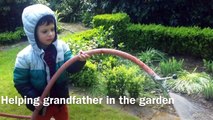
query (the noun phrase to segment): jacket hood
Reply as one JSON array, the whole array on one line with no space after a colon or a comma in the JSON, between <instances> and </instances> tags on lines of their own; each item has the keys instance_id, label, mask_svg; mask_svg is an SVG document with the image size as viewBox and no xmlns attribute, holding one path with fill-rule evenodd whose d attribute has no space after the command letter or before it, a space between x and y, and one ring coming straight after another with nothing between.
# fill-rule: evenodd
<instances>
[{"instance_id":1,"label":"jacket hood","mask_svg":"<svg viewBox=\"0 0 213 120\"><path fill-rule=\"evenodd\" d=\"M56 20L54 13L50 8L44 5L40 4L34 4L36 5L32 5L27 7L23 10L22 16L22 20L24 28L24 30L28 39L29 42L35 51L41 53L43 50L39 48L35 39L35 31L36 31L35 29L38 22L42 17L49 15L53 16L55 19Z\"/></svg>"}]
</instances>

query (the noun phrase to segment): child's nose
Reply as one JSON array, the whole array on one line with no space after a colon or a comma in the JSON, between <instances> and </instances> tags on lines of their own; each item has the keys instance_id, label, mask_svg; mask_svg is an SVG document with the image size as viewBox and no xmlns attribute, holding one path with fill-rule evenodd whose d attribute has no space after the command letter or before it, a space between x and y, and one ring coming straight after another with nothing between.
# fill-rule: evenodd
<instances>
[{"instance_id":1,"label":"child's nose","mask_svg":"<svg viewBox=\"0 0 213 120\"><path fill-rule=\"evenodd\" d=\"M51 30L48 35L51 36L54 34L53 30L52 32Z\"/></svg>"}]
</instances>

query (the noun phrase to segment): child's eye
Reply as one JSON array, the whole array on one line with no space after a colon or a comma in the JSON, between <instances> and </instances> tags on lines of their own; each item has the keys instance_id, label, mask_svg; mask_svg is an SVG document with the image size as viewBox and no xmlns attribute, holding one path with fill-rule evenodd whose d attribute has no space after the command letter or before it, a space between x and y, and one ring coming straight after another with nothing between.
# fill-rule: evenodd
<instances>
[{"instance_id":1,"label":"child's eye","mask_svg":"<svg viewBox=\"0 0 213 120\"><path fill-rule=\"evenodd\" d=\"M48 32L46 30L41 32L44 33L44 34Z\"/></svg>"},{"instance_id":2,"label":"child's eye","mask_svg":"<svg viewBox=\"0 0 213 120\"><path fill-rule=\"evenodd\" d=\"M54 28L52 28L51 30L53 33L54 29Z\"/></svg>"}]
</instances>

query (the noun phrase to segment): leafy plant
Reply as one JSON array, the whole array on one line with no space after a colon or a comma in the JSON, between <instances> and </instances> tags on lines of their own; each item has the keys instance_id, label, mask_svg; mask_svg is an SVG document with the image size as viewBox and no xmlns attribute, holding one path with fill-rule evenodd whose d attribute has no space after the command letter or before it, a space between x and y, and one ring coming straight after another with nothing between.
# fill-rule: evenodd
<instances>
[{"instance_id":1,"label":"leafy plant","mask_svg":"<svg viewBox=\"0 0 213 120\"><path fill-rule=\"evenodd\" d=\"M89 61L87 61L86 65L83 70L82 70L78 73L70 75L70 80L72 81L70 81L74 86L81 87L92 87L96 85L97 85L99 79L98 78L97 68L96 64L93 64Z\"/></svg>"},{"instance_id":2,"label":"leafy plant","mask_svg":"<svg viewBox=\"0 0 213 120\"><path fill-rule=\"evenodd\" d=\"M130 99L131 98L135 98L135 99L139 97L140 94L143 90L143 84L141 83L144 83L145 77L146 76L139 76L141 75L137 76L133 78L132 79L129 83L127 90L129 94Z\"/></svg>"},{"instance_id":3,"label":"leafy plant","mask_svg":"<svg viewBox=\"0 0 213 120\"><path fill-rule=\"evenodd\" d=\"M203 93L205 97L205 99L209 100L213 100L213 82L211 82L205 86L203 92Z\"/></svg>"},{"instance_id":4,"label":"leafy plant","mask_svg":"<svg viewBox=\"0 0 213 120\"><path fill-rule=\"evenodd\" d=\"M98 11L96 10L97 4L95 1L91 0L84 0L82 4L83 4L81 8L82 15L81 13L81 15L82 21L86 27L87 26L92 27L92 20L95 15L95 13L96 15Z\"/></svg>"},{"instance_id":5,"label":"leafy plant","mask_svg":"<svg viewBox=\"0 0 213 120\"><path fill-rule=\"evenodd\" d=\"M54 6L56 7L55 9L59 10L61 14L62 20L62 21L67 22L75 22L80 21L81 17L80 18L81 12L81 8L83 1L79 0L64 0L60 2L59 5Z\"/></svg>"},{"instance_id":6,"label":"leafy plant","mask_svg":"<svg viewBox=\"0 0 213 120\"><path fill-rule=\"evenodd\" d=\"M118 46L118 44L123 42L124 39L126 39L126 34L123 32L125 31L127 26L130 22L130 20L129 16L125 13L118 13L114 14L105 14L97 15L93 17L93 21L92 21L94 29L95 28L100 26L104 26L104 29L107 30L111 27L113 26L112 38L114 39L114 46Z\"/></svg>"},{"instance_id":7,"label":"leafy plant","mask_svg":"<svg viewBox=\"0 0 213 120\"><path fill-rule=\"evenodd\" d=\"M177 72L182 70L183 62L183 60L177 61L173 56L172 59L167 60L169 61L161 61L159 65L161 73L162 74L165 76L171 75L172 74L177 73Z\"/></svg>"},{"instance_id":8,"label":"leafy plant","mask_svg":"<svg viewBox=\"0 0 213 120\"><path fill-rule=\"evenodd\" d=\"M213 61L209 60L210 61L203 59L204 66L207 72L212 73L213 73Z\"/></svg>"},{"instance_id":9,"label":"leafy plant","mask_svg":"<svg viewBox=\"0 0 213 120\"><path fill-rule=\"evenodd\" d=\"M122 65L120 66L112 68L114 69L109 70L104 74L106 74L107 82L107 89L108 95L115 97L123 96L125 95L129 95L131 97L137 98L142 89L142 84L145 79L145 77L141 75L137 74L137 69L134 67L127 68L126 66Z\"/></svg>"},{"instance_id":10,"label":"leafy plant","mask_svg":"<svg viewBox=\"0 0 213 120\"><path fill-rule=\"evenodd\" d=\"M55 13L57 25L57 32L60 33L61 33L62 29L63 29L61 23L60 22L62 18L60 17L61 13L57 10L56 9Z\"/></svg>"},{"instance_id":11,"label":"leafy plant","mask_svg":"<svg viewBox=\"0 0 213 120\"><path fill-rule=\"evenodd\" d=\"M73 34L68 34L68 35L61 38L62 39L67 42L74 55L78 53L81 50L90 50L96 48L97 48L98 44L97 46L97 43L92 40L94 36L96 36L98 32L98 29L92 29L90 30L84 31L79 33Z\"/></svg>"},{"instance_id":12,"label":"leafy plant","mask_svg":"<svg viewBox=\"0 0 213 120\"><path fill-rule=\"evenodd\" d=\"M99 56L95 56L93 60L98 64L98 71L103 72L110 70L108 69L113 69L118 63L119 65L119 60L116 56L108 55L102 55L104 56L100 55Z\"/></svg>"},{"instance_id":13,"label":"leafy plant","mask_svg":"<svg viewBox=\"0 0 213 120\"><path fill-rule=\"evenodd\" d=\"M111 27L107 30L103 28L105 27L101 26L99 28L98 26L98 31L96 36L94 36L92 40L97 43L98 46L96 47L101 48L105 47L108 48L113 48L113 41L114 41L112 37L113 29L115 28Z\"/></svg>"},{"instance_id":14,"label":"leafy plant","mask_svg":"<svg viewBox=\"0 0 213 120\"><path fill-rule=\"evenodd\" d=\"M113 46L112 41L113 43L113 40L111 36L113 27L108 30L103 29L103 26L100 26L100 27L90 30L75 34L66 36L61 39L65 40L68 43L73 53L73 54L77 54L79 50L90 50L96 48L104 48L104 47L108 48L112 48Z\"/></svg>"},{"instance_id":15,"label":"leafy plant","mask_svg":"<svg viewBox=\"0 0 213 120\"><path fill-rule=\"evenodd\" d=\"M170 81L168 83L168 87L172 89L171 90L178 92L184 93L191 94L199 93L203 91L204 87L208 85L211 80L210 76L208 74L204 73L190 73L185 71L181 73L180 74L178 80Z\"/></svg>"},{"instance_id":16,"label":"leafy plant","mask_svg":"<svg viewBox=\"0 0 213 120\"><path fill-rule=\"evenodd\" d=\"M11 32L13 31L8 32L0 33L0 44L8 44L13 43L19 41L21 41L21 38L25 36L25 35L24 31L22 27L17 27L15 31L16 32Z\"/></svg>"},{"instance_id":17,"label":"leafy plant","mask_svg":"<svg viewBox=\"0 0 213 120\"><path fill-rule=\"evenodd\" d=\"M166 59L165 58L165 54L159 51L152 48L148 49L145 51L138 54L140 55L138 55L140 60L148 65L151 65L156 62L165 61Z\"/></svg>"}]
</instances>

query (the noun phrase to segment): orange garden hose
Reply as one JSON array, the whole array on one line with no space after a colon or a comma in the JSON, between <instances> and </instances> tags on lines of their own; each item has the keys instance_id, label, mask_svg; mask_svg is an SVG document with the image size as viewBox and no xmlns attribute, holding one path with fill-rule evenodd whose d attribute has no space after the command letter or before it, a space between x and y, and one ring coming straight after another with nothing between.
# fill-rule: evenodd
<instances>
[{"instance_id":1,"label":"orange garden hose","mask_svg":"<svg viewBox=\"0 0 213 120\"><path fill-rule=\"evenodd\" d=\"M160 78L154 71L141 61L137 58L136 57L125 52L113 49L99 48L101 49L95 49L83 52L91 56L97 54L110 54L122 57L122 58L127 59L131 61L136 64L147 73L154 79L156 79ZM64 63L57 71L53 76L48 84L45 89L40 98L40 104L41 102L42 103L43 99L47 96L50 91L50 90L56 81L59 76L73 63L79 59L79 58L78 54L71 59ZM35 119L39 112L39 107L40 109L42 106L43 105L41 103L37 110L36 108L31 116L21 116L8 114L4 113L0 113L0 116L15 118L19 118L35 120Z\"/></svg>"}]
</instances>

